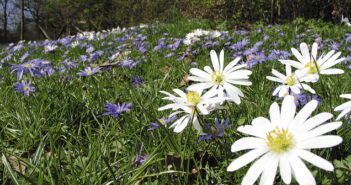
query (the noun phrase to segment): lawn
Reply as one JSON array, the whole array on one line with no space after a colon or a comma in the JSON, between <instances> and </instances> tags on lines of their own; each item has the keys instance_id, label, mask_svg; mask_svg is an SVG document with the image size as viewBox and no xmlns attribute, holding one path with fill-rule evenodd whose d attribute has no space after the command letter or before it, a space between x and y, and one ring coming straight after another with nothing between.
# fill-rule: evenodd
<instances>
[{"instance_id":1,"label":"lawn","mask_svg":"<svg viewBox=\"0 0 351 185\"><path fill-rule=\"evenodd\" d=\"M232 144L249 135L242 132L243 125L250 125L255 118L262 117L270 119L270 108L273 104L290 111L296 106L296 112L305 111L304 106L316 103L317 108L306 116L314 116L326 111L334 116L324 123L335 122L340 112L333 109L348 101L339 95L351 93L351 34L351 28L312 20L298 19L291 24L281 25L267 25L255 24L246 29L227 29L229 24L218 21L200 20L179 21L173 24L157 23L126 28L80 34L54 40L19 42L0 49L0 105L0 184L204 184L240 184L252 163L235 170L226 170L236 158L244 155L246 151L231 152ZM315 67L315 74L320 77L313 82L306 82L298 95L289 90L280 97L272 94L280 84L269 79L274 69L285 75L285 65L278 60L298 60L290 48L295 48L300 52L300 44L305 42L310 49L314 42L318 43L318 56L335 50L341 54L336 57L345 59L330 67L345 71L341 74L324 75L322 68ZM207 66L212 67L210 52L219 54L224 50L224 67L239 56L238 65L245 66L240 70L253 72L238 75L238 79L250 76L246 80L253 84L234 85L245 95L228 100L234 92L213 96L216 103L204 108L208 111L197 108L199 88L191 77L195 67L202 70ZM328 171L303 160L318 184L351 184L351 132L350 115L347 114L339 119L341 126L335 126L326 134L341 137L343 142L333 147L315 147L307 150L331 162L335 168ZM166 92L179 96L173 89L185 90L191 85L196 88L188 93L185 99L195 104L192 108L177 107L176 103L164 110L158 109L180 99L167 98ZM268 132L266 144L273 150L270 144L281 145L272 132ZM291 149L298 143L291 144L289 134L283 134L284 130L276 130ZM284 184L286 177L282 177L278 169L274 180L276 184ZM182 129L178 121L184 115L191 115ZM176 109L183 111L174 117L170 116ZM196 118L202 130L192 124ZM290 120L285 113L280 122ZM298 184L294 176L290 184ZM293 99L295 104L282 103ZM316 93L308 91L307 85ZM219 74L216 79L223 81ZM253 149L248 141L248 149ZM205 89L204 94L212 91ZM293 73L297 67L292 66ZM290 163L292 170L295 164ZM193 112L183 112L189 109ZM268 172L261 175L266 177Z\"/></svg>"}]
</instances>

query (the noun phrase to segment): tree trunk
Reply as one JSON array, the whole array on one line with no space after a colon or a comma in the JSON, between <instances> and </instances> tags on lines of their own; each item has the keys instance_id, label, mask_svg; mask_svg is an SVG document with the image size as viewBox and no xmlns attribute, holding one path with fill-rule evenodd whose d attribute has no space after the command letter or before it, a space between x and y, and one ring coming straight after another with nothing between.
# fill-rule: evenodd
<instances>
[{"instance_id":1,"label":"tree trunk","mask_svg":"<svg viewBox=\"0 0 351 185\"><path fill-rule=\"evenodd\" d=\"M20 8L21 14L20 18L21 17L20 32L20 40L24 40L24 0L20 0Z\"/></svg>"},{"instance_id":2,"label":"tree trunk","mask_svg":"<svg viewBox=\"0 0 351 185\"><path fill-rule=\"evenodd\" d=\"M7 8L8 0L4 0L3 8L4 12L4 20L3 24L4 32L4 40L6 43L7 39L7 20L8 22L7 13Z\"/></svg>"}]
</instances>

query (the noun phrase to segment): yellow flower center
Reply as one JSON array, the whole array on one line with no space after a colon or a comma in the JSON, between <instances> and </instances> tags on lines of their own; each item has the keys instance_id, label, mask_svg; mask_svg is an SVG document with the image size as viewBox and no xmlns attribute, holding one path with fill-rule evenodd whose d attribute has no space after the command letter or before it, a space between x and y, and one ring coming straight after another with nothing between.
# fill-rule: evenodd
<instances>
[{"instance_id":1,"label":"yellow flower center","mask_svg":"<svg viewBox=\"0 0 351 185\"><path fill-rule=\"evenodd\" d=\"M23 89L26 91L30 90L29 89L28 85L27 87L26 85Z\"/></svg>"},{"instance_id":2,"label":"yellow flower center","mask_svg":"<svg viewBox=\"0 0 351 185\"><path fill-rule=\"evenodd\" d=\"M305 64L304 68L309 68L309 71L306 73L311 74L317 74L319 69L319 68L318 64L317 67L315 61L311 61L309 62L306 64Z\"/></svg>"},{"instance_id":3,"label":"yellow flower center","mask_svg":"<svg viewBox=\"0 0 351 185\"><path fill-rule=\"evenodd\" d=\"M211 78L212 82L214 82L216 84L221 84L224 80L224 76L222 72L220 71L215 71L211 74Z\"/></svg>"},{"instance_id":4,"label":"yellow flower center","mask_svg":"<svg viewBox=\"0 0 351 185\"><path fill-rule=\"evenodd\" d=\"M296 79L294 75L291 75L287 77L286 82L287 85L291 86L295 85L296 81Z\"/></svg>"},{"instance_id":5,"label":"yellow flower center","mask_svg":"<svg viewBox=\"0 0 351 185\"><path fill-rule=\"evenodd\" d=\"M89 75L92 75L93 73L93 71L92 70L88 70L86 73Z\"/></svg>"},{"instance_id":6,"label":"yellow flower center","mask_svg":"<svg viewBox=\"0 0 351 185\"><path fill-rule=\"evenodd\" d=\"M32 63L28 63L30 64L26 64L23 66L28 67L33 67L35 65Z\"/></svg>"},{"instance_id":7,"label":"yellow flower center","mask_svg":"<svg viewBox=\"0 0 351 185\"><path fill-rule=\"evenodd\" d=\"M159 122L164 125L165 124L167 120L161 118L160 117Z\"/></svg>"},{"instance_id":8,"label":"yellow flower center","mask_svg":"<svg viewBox=\"0 0 351 185\"><path fill-rule=\"evenodd\" d=\"M266 142L268 147L273 151L277 153L282 153L286 152L292 148L293 147L294 147L293 139L293 135L286 129L275 128L275 129L269 132L266 137L267 142Z\"/></svg>"},{"instance_id":9,"label":"yellow flower center","mask_svg":"<svg viewBox=\"0 0 351 185\"><path fill-rule=\"evenodd\" d=\"M188 93L187 91L186 98L187 102L193 105L196 105L200 102L201 98L200 94L194 91L189 91Z\"/></svg>"}]
</instances>

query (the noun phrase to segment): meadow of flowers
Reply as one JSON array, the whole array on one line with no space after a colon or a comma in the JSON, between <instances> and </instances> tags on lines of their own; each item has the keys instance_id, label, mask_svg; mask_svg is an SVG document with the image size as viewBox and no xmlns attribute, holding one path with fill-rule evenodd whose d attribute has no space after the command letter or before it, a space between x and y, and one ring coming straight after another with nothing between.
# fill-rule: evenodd
<instances>
[{"instance_id":1,"label":"meadow of flowers","mask_svg":"<svg viewBox=\"0 0 351 185\"><path fill-rule=\"evenodd\" d=\"M351 184L351 128L350 123L351 101L351 28L311 21L307 24L275 25L255 25L249 30L227 30L220 24L204 20L197 20L166 24L159 23L97 32L86 32L54 40L36 41L13 43L0 50L0 92L1 96L0 111L0 184L7 184L233 184Z\"/></svg>"}]
</instances>

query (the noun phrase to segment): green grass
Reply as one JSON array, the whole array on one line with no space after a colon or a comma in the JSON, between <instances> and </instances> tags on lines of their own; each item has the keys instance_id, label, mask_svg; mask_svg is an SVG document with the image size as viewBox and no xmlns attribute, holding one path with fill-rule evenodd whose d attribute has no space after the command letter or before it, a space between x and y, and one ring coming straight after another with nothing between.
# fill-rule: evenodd
<instances>
[{"instance_id":1,"label":"green grass","mask_svg":"<svg viewBox=\"0 0 351 185\"><path fill-rule=\"evenodd\" d=\"M23 49L15 53L11 60L4 62L0 71L0 150L0 184L181 184L239 184L248 167L239 170L233 173L225 171L231 161L244 153L230 153L230 145L243 136L236 130L239 125L250 124L253 119L260 116L268 117L269 107L272 103L281 101L271 95L276 84L266 79L273 68L283 73L284 66L276 60L269 60L251 69L253 73L250 78L252 86L239 86L246 96L240 105L226 103L223 110L218 110L204 117L206 123L213 123L214 118L230 118L231 129L225 129L224 136L213 141L198 142L199 136L190 123L181 134L174 133L172 129L162 126L153 131L147 131L150 122L157 122L157 118L170 115L170 111L157 111L158 108L168 103L160 98L165 96L158 91L162 90L170 92L175 88L185 89L190 83L181 83L184 76L188 74L191 67L190 62L197 62L200 69L210 64L209 52L212 48L218 52L224 48L226 65L232 60L231 56L234 52L224 45L228 40L219 40L219 45L207 48L197 44L191 46L191 50L198 49L198 54L190 54L180 61L175 60L188 48L182 44L175 52L175 56L164 58L170 51L153 51L159 38L184 38L186 34L197 28L214 30L218 24L204 20L182 21L172 24L157 24L156 28L138 29L140 34L147 35L148 51L142 54L137 51L134 46L130 47L131 53L127 56L143 62L134 68L114 66L108 71L99 73L86 77L75 75L88 64L80 62L78 67L61 73L57 72L48 77L32 77L28 74L23 75L25 80L31 80L37 91L27 96L14 92L13 86L17 81L16 72L10 73L11 68L10 64L19 63L19 58L27 51L31 51L36 47L26 45ZM343 57L350 54L346 49L351 44L345 42L345 33L351 32L351 28L316 22L308 22L303 24L274 26L270 28L264 28L262 33L253 32L246 35L233 34L233 30L227 30L232 37L229 41L234 43L248 37L251 46L262 39L265 34L271 37L261 47L266 50L266 56L273 49L290 51L297 34L308 34L300 42L313 43L311 35L316 34L324 38L343 43L340 48ZM345 70L343 75L322 76L324 88L320 82L312 85L322 102L314 113L329 112L338 115L333 109L347 100L338 96L351 92L351 73L346 64L338 64L337 67ZM344 138L343 143L332 149L316 150L312 151L330 161L346 159L351 153L351 136L349 119L343 119L343 126L334 133ZM68 57L78 61L78 56L86 53L84 48L60 48L53 53L45 54L42 45L25 60L41 58L52 62L52 66L59 67L62 61ZM351 178L349 172L327 172L308 164L309 169L313 172L318 184L346 184ZM106 101L113 103L125 102L133 104L131 111L114 118L110 116L103 116ZM92 44L97 50L122 45L114 39L125 34L112 34L104 39L95 41L83 40L79 42ZM143 165L131 165L143 142L144 148L140 155L151 155ZM133 76L139 76L144 82L136 88L131 87ZM110 55L106 51L103 56L92 63L97 65L105 62ZM275 29L280 29L285 35L277 36ZM278 174L275 183L284 184ZM8 55L3 51L0 60ZM65 58L63 53L69 49L70 51ZM277 41L281 42L276 46L270 45ZM66 75L72 75L72 79L68 80ZM347 176L342 180L340 173ZM106 45L110 40L113 45ZM256 24L254 30L261 26ZM311 30L307 33L306 26ZM166 31L169 35L163 36Z\"/></svg>"}]
</instances>

